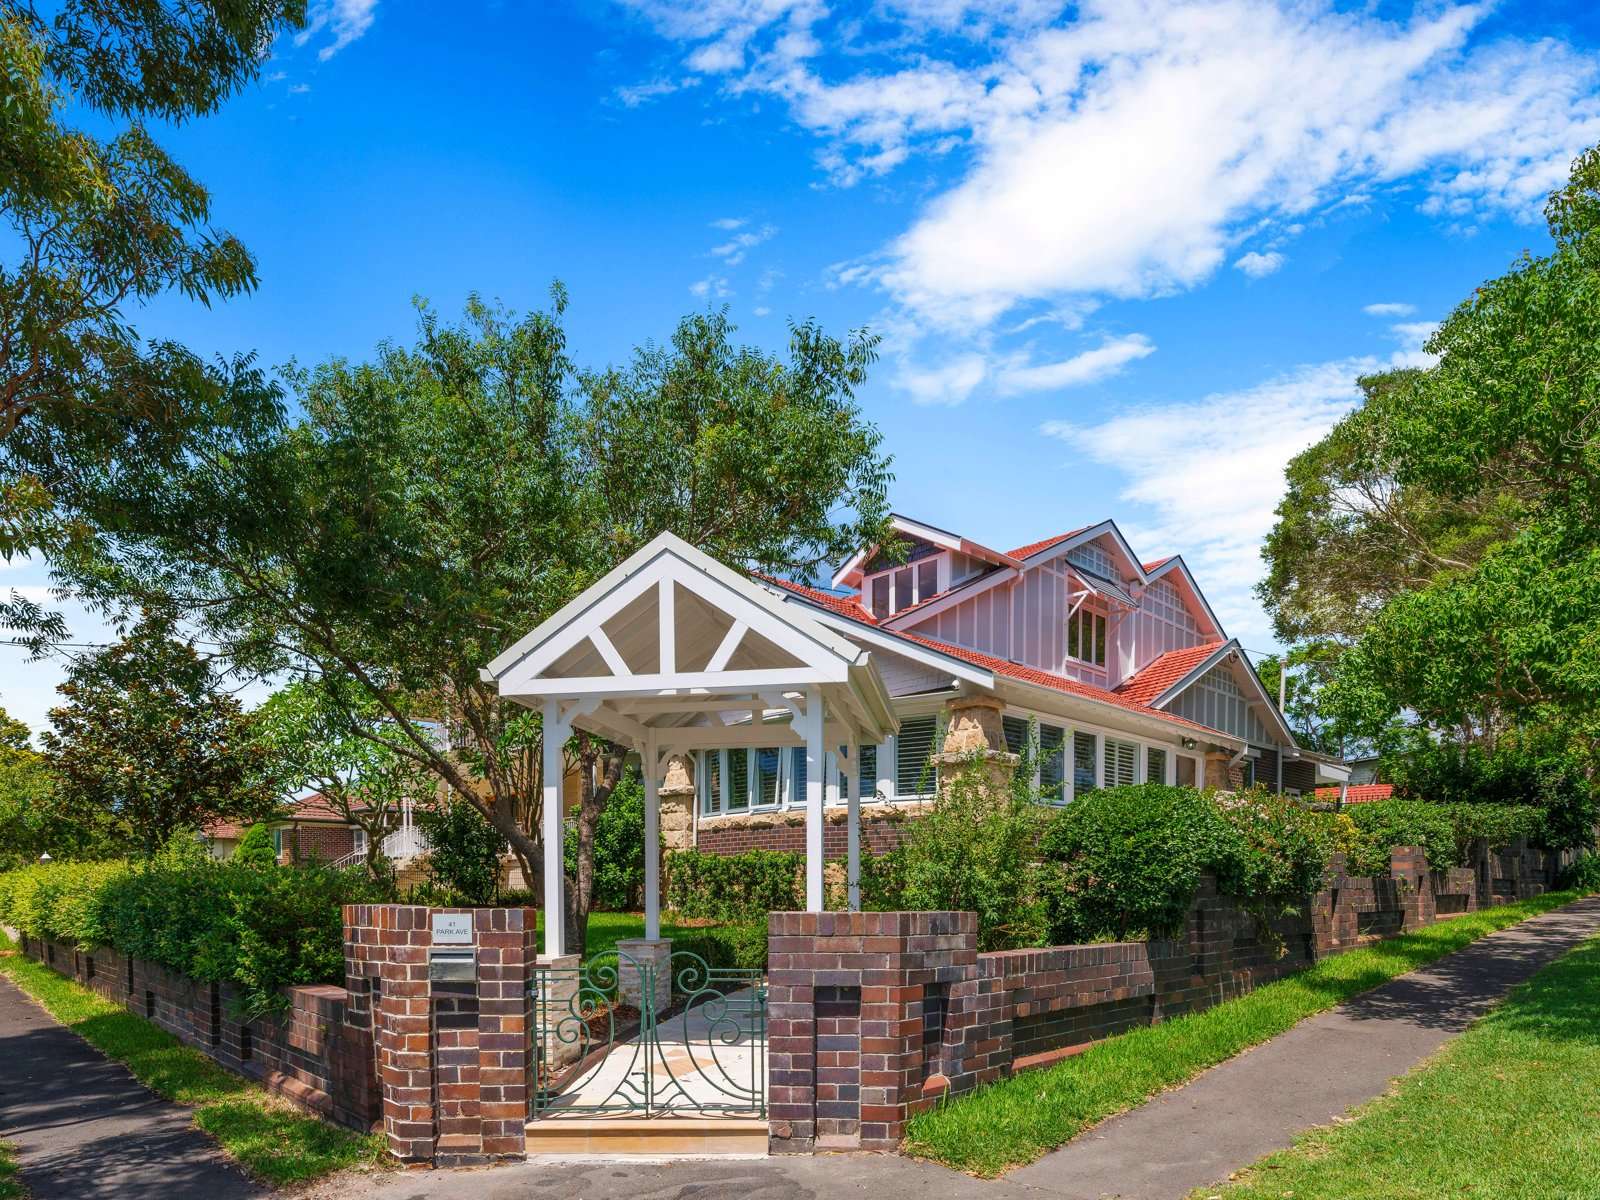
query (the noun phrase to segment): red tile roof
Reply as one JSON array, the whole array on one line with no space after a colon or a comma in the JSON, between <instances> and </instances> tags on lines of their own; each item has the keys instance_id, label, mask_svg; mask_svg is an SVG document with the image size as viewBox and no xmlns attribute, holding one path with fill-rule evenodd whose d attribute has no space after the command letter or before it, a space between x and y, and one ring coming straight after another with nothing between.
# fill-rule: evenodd
<instances>
[{"instance_id":1,"label":"red tile roof","mask_svg":"<svg viewBox=\"0 0 1600 1200\"><path fill-rule=\"evenodd\" d=\"M1164 653L1122 683L1115 689L1118 694L1141 705L1149 705L1213 654L1226 643L1219 640Z\"/></svg>"},{"instance_id":2,"label":"red tile roof","mask_svg":"<svg viewBox=\"0 0 1600 1200\"><path fill-rule=\"evenodd\" d=\"M1083 532L1089 527L1083 527L1050 537L1013 549L1009 553L1012 558L1025 559L1043 550L1074 537Z\"/></svg>"},{"instance_id":3,"label":"red tile roof","mask_svg":"<svg viewBox=\"0 0 1600 1200\"><path fill-rule=\"evenodd\" d=\"M1044 671L919 634L882 627L857 603L779 578L761 575L761 579L849 618L878 629L881 633L915 643L1006 677L1106 704L1216 736L1220 731L1146 705L1121 694L1067 677Z\"/></svg>"},{"instance_id":4,"label":"red tile roof","mask_svg":"<svg viewBox=\"0 0 1600 1200\"><path fill-rule=\"evenodd\" d=\"M1345 798L1347 803L1363 803L1390 799L1393 795L1393 784L1374 784L1352 785L1348 787ZM1338 800L1340 789L1336 786L1325 786L1316 788L1316 798L1323 800Z\"/></svg>"},{"instance_id":5,"label":"red tile roof","mask_svg":"<svg viewBox=\"0 0 1600 1200\"><path fill-rule=\"evenodd\" d=\"M1172 560L1173 556L1168 556L1146 563L1142 564L1143 569L1147 574L1153 572Z\"/></svg>"},{"instance_id":6,"label":"red tile roof","mask_svg":"<svg viewBox=\"0 0 1600 1200\"><path fill-rule=\"evenodd\" d=\"M877 619L862 605L857 597L842 596L752 570L752 575L761 580L785 589L845 617L870 625L877 625Z\"/></svg>"}]
</instances>

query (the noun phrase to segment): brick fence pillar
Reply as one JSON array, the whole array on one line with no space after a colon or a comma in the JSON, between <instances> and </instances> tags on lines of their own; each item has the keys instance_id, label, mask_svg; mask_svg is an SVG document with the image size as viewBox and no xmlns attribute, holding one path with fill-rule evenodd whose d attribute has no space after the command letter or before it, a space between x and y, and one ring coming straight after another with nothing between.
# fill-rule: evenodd
<instances>
[{"instance_id":1,"label":"brick fence pillar","mask_svg":"<svg viewBox=\"0 0 1600 1200\"><path fill-rule=\"evenodd\" d=\"M769 913L769 1006L768 1017L769 1147L775 1154L840 1149L893 1150L900 1144L908 1117L931 1104L949 1088L949 1074L966 1074L967 1030L979 991L975 914L950 912L832 913Z\"/></svg>"},{"instance_id":2,"label":"brick fence pillar","mask_svg":"<svg viewBox=\"0 0 1600 1200\"><path fill-rule=\"evenodd\" d=\"M346 975L352 999L348 1021L355 1028L370 1024L375 1045L385 1135L390 1153L403 1162L459 1165L523 1157L532 1066L528 990L534 955L535 910L522 908L438 909L412 905L364 905L345 908Z\"/></svg>"}]
</instances>

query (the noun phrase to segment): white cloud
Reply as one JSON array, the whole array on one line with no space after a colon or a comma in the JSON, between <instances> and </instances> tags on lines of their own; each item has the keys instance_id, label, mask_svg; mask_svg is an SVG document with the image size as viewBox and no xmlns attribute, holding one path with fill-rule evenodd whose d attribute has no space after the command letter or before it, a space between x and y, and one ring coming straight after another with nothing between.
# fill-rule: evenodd
<instances>
[{"instance_id":1,"label":"white cloud","mask_svg":"<svg viewBox=\"0 0 1600 1200\"><path fill-rule=\"evenodd\" d=\"M1135 334L1108 341L1101 346L1060 361L1009 366L999 373L996 389L1002 394L1040 391L1086 385L1119 373L1128 364L1154 353L1155 345L1144 335Z\"/></svg>"},{"instance_id":2,"label":"white cloud","mask_svg":"<svg viewBox=\"0 0 1600 1200\"><path fill-rule=\"evenodd\" d=\"M618 87L614 93L616 98L624 107L635 108L656 99L698 86L700 80L694 76L689 76L682 79L659 79L646 82Z\"/></svg>"},{"instance_id":3,"label":"white cloud","mask_svg":"<svg viewBox=\"0 0 1600 1200\"><path fill-rule=\"evenodd\" d=\"M1048 421L1040 431L1071 446L1073 452L1120 472L1127 479L1119 498L1142 507L1147 519L1121 522L1142 557L1182 552L1229 632L1256 646L1266 646L1272 634L1250 590L1262 574L1260 548L1283 490L1283 470L1289 459L1321 438L1360 398L1355 379L1387 365L1377 358L1356 358L1304 367L1251 388L1189 401L1131 409L1094 424Z\"/></svg>"},{"instance_id":4,"label":"white cloud","mask_svg":"<svg viewBox=\"0 0 1600 1200\"><path fill-rule=\"evenodd\" d=\"M1232 266L1251 278L1261 278L1276 272L1287 260L1281 252L1271 251L1264 253L1252 251L1245 254L1234 262Z\"/></svg>"},{"instance_id":5,"label":"white cloud","mask_svg":"<svg viewBox=\"0 0 1600 1200\"><path fill-rule=\"evenodd\" d=\"M1416 311L1414 304L1399 302L1381 302L1365 305L1362 310L1366 315L1377 317L1388 317L1409 316Z\"/></svg>"},{"instance_id":6,"label":"white cloud","mask_svg":"<svg viewBox=\"0 0 1600 1200\"><path fill-rule=\"evenodd\" d=\"M766 306L758 306L753 309L753 315L759 318L770 315L771 309Z\"/></svg>"},{"instance_id":7,"label":"white cloud","mask_svg":"<svg viewBox=\"0 0 1600 1200\"><path fill-rule=\"evenodd\" d=\"M304 46L320 33L327 31L333 39L318 50L317 56L320 61L326 61L366 34L374 22L378 0L318 0L308 9L306 26L294 36L295 46Z\"/></svg>"},{"instance_id":8,"label":"white cloud","mask_svg":"<svg viewBox=\"0 0 1600 1200\"><path fill-rule=\"evenodd\" d=\"M1008 0L887 0L875 53L855 53L862 23L828 17L818 0L629 0L700 69L721 71L730 96L776 96L819 141L819 163L840 185L892 171L916 155L942 155L964 146L958 178L853 277L881 286L925 327L986 330L1017 305L1110 297L1146 297L1197 286L1214 274L1246 233L1269 222L1286 238L1308 212L1351 203L1414 203L1463 229L1481 212L1530 219L1577 151L1600 140L1600 63L1559 40L1478 33L1490 4L1426 4L1402 21L1329 0L1090 0L1074 5Z\"/></svg>"},{"instance_id":9,"label":"white cloud","mask_svg":"<svg viewBox=\"0 0 1600 1200\"><path fill-rule=\"evenodd\" d=\"M719 230L730 231L743 227L748 222L743 218L725 217L710 221L710 226Z\"/></svg>"},{"instance_id":10,"label":"white cloud","mask_svg":"<svg viewBox=\"0 0 1600 1200\"><path fill-rule=\"evenodd\" d=\"M771 239L778 232L775 226L767 225L758 230L737 233L726 242L711 248L711 254L724 260L725 264L731 267L737 265L743 261L750 250Z\"/></svg>"},{"instance_id":11,"label":"white cloud","mask_svg":"<svg viewBox=\"0 0 1600 1200\"><path fill-rule=\"evenodd\" d=\"M730 282L725 276L712 275L692 283L689 287L690 293L700 299L727 299L733 294Z\"/></svg>"},{"instance_id":12,"label":"white cloud","mask_svg":"<svg viewBox=\"0 0 1600 1200\"><path fill-rule=\"evenodd\" d=\"M931 366L920 364L910 355L901 356L893 383L919 404L949 406L963 403L982 387L989 395L1006 396L1084 386L1120 373L1127 365L1154 353L1156 346L1142 334L1107 339L1102 345L1059 360L1040 361L1030 352L997 353L983 348L954 354Z\"/></svg>"},{"instance_id":13,"label":"white cloud","mask_svg":"<svg viewBox=\"0 0 1600 1200\"><path fill-rule=\"evenodd\" d=\"M298 95L311 93L312 87L308 84L302 83L298 83L289 87L288 92L292 95Z\"/></svg>"}]
</instances>

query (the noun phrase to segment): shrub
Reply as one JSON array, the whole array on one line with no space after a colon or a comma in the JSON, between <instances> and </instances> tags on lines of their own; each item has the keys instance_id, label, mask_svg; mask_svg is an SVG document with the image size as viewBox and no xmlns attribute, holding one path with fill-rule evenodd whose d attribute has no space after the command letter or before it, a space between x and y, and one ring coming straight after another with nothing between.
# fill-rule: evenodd
<instances>
[{"instance_id":1,"label":"shrub","mask_svg":"<svg viewBox=\"0 0 1600 1200\"><path fill-rule=\"evenodd\" d=\"M636 911L642 906L644 878L644 804L643 787L637 770L629 767L598 816L593 849L593 878L592 911ZM565 867L569 880L577 877L579 836L576 821L569 821L564 840Z\"/></svg>"},{"instance_id":2,"label":"shrub","mask_svg":"<svg viewBox=\"0 0 1600 1200\"><path fill-rule=\"evenodd\" d=\"M257 823L250 826L236 847L231 857L234 862L247 866L273 866L278 862L272 832L265 824Z\"/></svg>"},{"instance_id":3,"label":"shrub","mask_svg":"<svg viewBox=\"0 0 1600 1200\"><path fill-rule=\"evenodd\" d=\"M1249 876L1247 839L1223 815L1212 794L1184 788L1149 784L1090 792L1058 812L1045 832L1041 847L1047 864L1045 893L1051 941L1060 944L1144 936L1167 936L1179 930L1204 872L1214 873L1223 892L1239 896Z\"/></svg>"},{"instance_id":4,"label":"shrub","mask_svg":"<svg viewBox=\"0 0 1600 1200\"><path fill-rule=\"evenodd\" d=\"M431 880L448 893L461 898L469 905L486 905L493 902L500 882L501 856L505 848L504 839L475 808L458 799L453 798L436 806L417 809L417 824L428 841L427 867Z\"/></svg>"},{"instance_id":5,"label":"shrub","mask_svg":"<svg viewBox=\"0 0 1600 1200\"><path fill-rule=\"evenodd\" d=\"M282 867L213 861L191 836L178 836L148 863L55 863L29 867L0 876L0 918L25 934L90 949L104 945L201 981L233 983L244 1015L255 1015L283 1007L282 987L343 981L342 904L387 900L358 872L337 872L322 866Z\"/></svg>"},{"instance_id":6,"label":"shrub","mask_svg":"<svg viewBox=\"0 0 1600 1200\"><path fill-rule=\"evenodd\" d=\"M891 872L899 903L908 909L973 911L978 914L979 948L987 951L1045 944L1048 928L1047 909L1039 890L1038 845L1053 810L1037 801L1024 783L1002 791L984 785L972 771L942 780L939 794L924 816L910 824L903 844L889 862L872 866L875 885ZM1025 776L1019 768L1018 780L1031 779L1031 769Z\"/></svg>"},{"instance_id":7,"label":"shrub","mask_svg":"<svg viewBox=\"0 0 1600 1200\"><path fill-rule=\"evenodd\" d=\"M1600 853L1587 853L1563 870L1558 881L1558 888L1575 890L1584 893L1600 892Z\"/></svg>"},{"instance_id":8,"label":"shrub","mask_svg":"<svg viewBox=\"0 0 1600 1200\"><path fill-rule=\"evenodd\" d=\"M1352 875L1373 875L1386 873L1389 869L1391 848L1413 845L1424 850L1430 867L1438 871L1457 864L1456 825L1447 806L1391 799L1348 806L1345 811L1357 829L1358 840L1348 853L1348 869Z\"/></svg>"},{"instance_id":9,"label":"shrub","mask_svg":"<svg viewBox=\"0 0 1600 1200\"><path fill-rule=\"evenodd\" d=\"M804 908L802 885L804 860L801 854L753 849L736 855L716 855L693 850L672 851L666 862L668 908L687 918L764 924L768 911L794 911Z\"/></svg>"},{"instance_id":10,"label":"shrub","mask_svg":"<svg viewBox=\"0 0 1600 1200\"><path fill-rule=\"evenodd\" d=\"M1335 847L1340 826L1331 826L1294 799L1260 789L1231 796L1216 797L1223 817L1243 839L1247 851L1241 862L1242 876L1233 884L1234 894L1249 907L1260 911L1296 905L1320 889L1328 857Z\"/></svg>"},{"instance_id":11,"label":"shrub","mask_svg":"<svg viewBox=\"0 0 1600 1200\"><path fill-rule=\"evenodd\" d=\"M767 927L764 920L759 923L749 922L676 932L673 936L673 953L688 952L697 955L713 969L765 970L768 959ZM675 964L675 971L681 971L684 964Z\"/></svg>"}]
</instances>

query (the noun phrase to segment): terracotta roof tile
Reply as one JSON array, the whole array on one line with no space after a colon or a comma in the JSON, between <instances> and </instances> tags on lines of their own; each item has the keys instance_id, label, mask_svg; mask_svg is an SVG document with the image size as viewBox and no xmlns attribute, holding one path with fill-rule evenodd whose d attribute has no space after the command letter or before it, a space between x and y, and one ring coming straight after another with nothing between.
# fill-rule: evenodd
<instances>
[{"instance_id":1,"label":"terracotta roof tile","mask_svg":"<svg viewBox=\"0 0 1600 1200\"><path fill-rule=\"evenodd\" d=\"M858 598L842 596L788 580L752 571L754 577L787 590L841 615L868 625L877 625L877 620L860 602Z\"/></svg>"},{"instance_id":2,"label":"terracotta roof tile","mask_svg":"<svg viewBox=\"0 0 1600 1200\"><path fill-rule=\"evenodd\" d=\"M1364 803L1390 799L1393 795L1393 784L1375 784L1353 785L1348 787L1345 798L1347 803ZM1338 800L1340 789L1336 786L1325 786L1316 788L1316 798L1324 800Z\"/></svg>"},{"instance_id":3,"label":"terracotta roof tile","mask_svg":"<svg viewBox=\"0 0 1600 1200\"><path fill-rule=\"evenodd\" d=\"M1025 559L1039 552L1082 533L1087 527L1081 527L1076 529L1021 546L1008 552L1011 558Z\"/></svg>"},{"instance_id":4,"label":"terracotta roof tile","mask_svg":"<svg viewBox=\"0 0 1600 1200\"><path fill-rule=\"evenodd\" d=\"M1118 694L1143 705L1149 705L1225 644L1220 640L1164 653L1115 688Z\"/></svg>"},{"instance_id":5,"label":"terracotta roof tile","mask_svg":"<svg viewBox=\"0 0 1600 1200\"><path fill-rule=\"evenodd\" d=\"M1143 569L1147 574L1157 570L1172 560L1176 556L1167 556L1156 560L1141 564Z\"/></svg>"},{"instance_id":6,"label":"terracotta roof tile","mask_svg":"<svg viewBox=\"0 0 1600 1200\"><path fill-rule=\"evenodd\" d=\"M779 578L761 575L762 579L849 618L878 629L881 633L921 645L1000 675L1094 701L1112 705L1138 714L1214 735L1220 731L1138 702L1116 692L919 634L882 627L856 602L841 602L841 598ZM1222 643L1213 643L1212 650Z\"/></svg>"}]
</instances>

